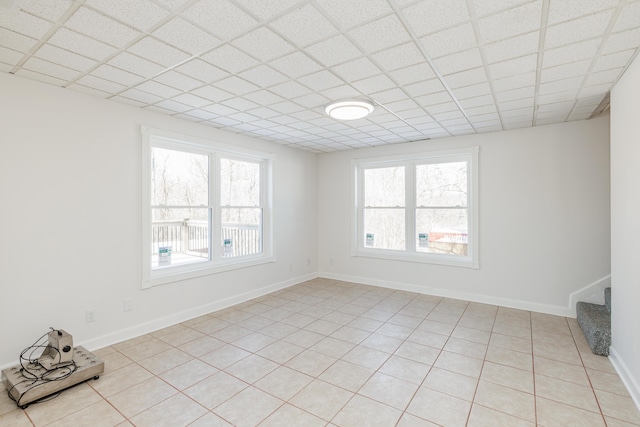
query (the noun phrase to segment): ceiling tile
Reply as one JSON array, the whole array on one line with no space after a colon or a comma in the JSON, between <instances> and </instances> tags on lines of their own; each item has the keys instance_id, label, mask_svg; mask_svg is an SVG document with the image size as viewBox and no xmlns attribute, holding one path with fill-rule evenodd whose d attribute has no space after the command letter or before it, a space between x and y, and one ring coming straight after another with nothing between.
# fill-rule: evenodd
<instances>
[{"instance_id":1,"label":"ceiling tile","mask_svg":"<svg viewBox=\"0 0 640 427\"><path fill-rule=\"evenodd\" d=\"M104 64L98 67L90 73L93 75L114 82L121 84L125 86L133 86L138 83L143 79L142 77L128 72L112 66Z\"/></svg>"},{"instance_id":2,"label":"ceiling tile","mask_svg":"<svg viewBox=\"0 0 640 427\"><path fill-rule=\"evenodd\" d=\"M360 92L351 86L344 84L346 85L342 85L332 88L323 90L322 94L329 99L336 100L357 97L362 95Z\"/></svg>"},{"instance_id":3,"label":"ceiling tile","mask_svg":"<svg viewBox=\"0 0 640 427\"><path fill-rule=\"evenodd\" d=\"M239 74L239 76L252 83L262 88L266 88L288 80L288 77L285 76L267 65L259 65L259 66L243 72Z\"/></svg>"},{"instance_id":4,"label":"ceiling tile","mask_svg":"<svg viewBox=\"0 0 640 427\"><path fill-rule=\"evenodd\" d=\"M25 62L23 67L28 70L32 71L66 81L72 80L78 76L79 72L66 67L33 57L31 57Z\"/></svg>"},{"instance_id":5,"label":"ceiling tile","mask_svg":"<svg viewBox=\"0 0 640 427\"><path fill-rule=\"evenodd\" d=\"M243 96L246 98L260 105L267 105L274 104L280 102L284 100L283 98L269 91L265 90L260 90Z\"/></svg>"},{"instance_id":6,"label":"ceiling tile","mask_svg":"<svg viewBox=\"0 0 640 427\"><path fill-rule=\"evenodd\" d=\"M590 86L602 84L613 84L619 78L621 74L624 70L624 68L618 68L589 74L587 80L586 78L585 86Z\"/></svg>"},{"instance_id":7,"label":"ceiling tile","mask_svg":"<svg viewBox=\"0 0 640 427\"><path fill-rule=\"evenodd\" d=\"M215 47L219 44L219 39L208 33L200 29L194 25L180 18L176 17L165 24L152 33L153 36L167 43L184 51L194 55L203 53Z\"/></svg>"},{"instance_id":8,"label":"ceiling tile","mask_svg":"<svg viewBox=\"0 0 640 427\"><path fill-rule=\"evenodd\" d=\"M214 66L209 63L197 58L195 58L175 68L175 70L183 74L206 83L219 80L229 75L228 73Z\"/></svg>"},{"instance_id":9,"label":"ceiling tile","mask_svg":"<svg viewBox=\"0 0 640 427\"><path fill-rule=\"evenodd\" d=\"M557 24L557 23L573 19L617 6L620 0L590 0L585 2L584 0L567 0L557 1L550 1L548 16L549 25Z\"/></svg>"},{"instance_id":10,"label":"ceiling tile","mask_svg":"<svg viewBox=\"0 0 640 427\"><path fill-rule=\"evenodd\" d=\"M126 52L123 52L110 59L108 63L117 67L142 76L148 78L160 73L165 68L163 67L134 55L132 55Z\"/></svg>"},{"instance_id":11,"label":"ceiling tile","mask_svg":"<svg viewBox=\"0 0 640 427\"><path fill-rule=\"evenodd\" d=\"M431 79L417 82L413 84L404 86L404 90L411 96L416 97L427 95L434 93L440 92L445 90L445 88L442 84L439 79Z\"/></svg>"},{"instance_id":12,"label":"ceiling tile","mask_svg":"<svg viewBox=\"0 0 640 427\"><path fill-rule=\"evenodd\" d=\"M51 44L96 60L103 60L117 50L104 43L100 42L78 33L64 28L59 28L48 41Z\"/></svg>"},{"instance_id":13,"label":"ceiling tile","mask_svg":"<svg viewBox=\"0 0 640 427\"><path fill-rule=\"evenodd\" d=\"M171 98L178 95L183 92L175 88L153 81L148 81L142 83L137 86L137 90L138 89L145 92L156 95L162 98ZM122 94L126 97L127 95Z\"/></svg>"},{"instance_id":14,"label":"ceiling tile","mask_svg":"<svg viewBox=\"0 0 640 427\"><path fill-rule=\"evenodd\" d=\"M155 106L167 109L176 112L183 112L188 111L192 109L191 107L181 103L171 100L164 100L155 104Z\"/></svg>"},{"instance_id":15,"label":"ceiling tile","mask_svg":"<svg viewBox=\"0 0 640 427\"><path fill-rule=\"evenodd\" d=\"M456 27L450 28L421 38L420 41L431 58L437 58L441 56L475 47L477 42L473 28L469 22Z\"/></svg>"},{"instance_id":16,"label":"ceiling tile","mask_svg":"<svg viewBox=\"0 0 640 427\"><path fill-rule=\"evenodd\" d=\"M222 102L223 105L227 106L239 111L244 111L259 107L256 103L242 97L235 97ZM234 117L234 119L241 121L246 121L239 119ZM253 121L258 119L255 115Z\"/></svg>"},{"instance_id":17,"label":"ceiling tile","mask_svg":"<svg viewBox=\"0 0 640 427\"><path fill-rule=\"evenodd\" d=\"M147 92L136 89L130 89L121 93L120 96L126 98L130 99L146 104L150 104L161 101L162 97L151 93L147 91Z\"/></svg>"},{"instance_id":18,"label":"ceiling tile","mask_svg":"<svg viewBox=\"0 0 640 427\"><path fill-rule=\"evenodd\" d=\"M479 20L478 25L481 35L485 43L496 41L504 39L539 29L542 4L539 0L521 6L506 10L497 14L488 16Z\"/></svg>"},{"instance_id":19,"label":"ceiling tile","mask_svg":"<svg viewBox=\"0 0 640 427\"><path fill-rule=\"evenodd\" d=\"M526 98L509 101L503 101L498 104L500 111L506 111L518 109L531 107L534 103L534 97L529 97L531 98Z\"/></svg>"},{"instance_id":20,"label":"ceiling tile","mask_svg":"<svg viewBox=\"0 0 640 427\"><path fill-rule=\"evenodd\" d=\"M412 29L418 37L433 33L446 28L457 25L470 19L469 13L466 4L465 0L425 0L416 3L403 9L402 12Z\"/></svg>"},{"instance_id":21,"label":"ceiling tile","mask_svg":"<svg viewBox=\"0 0 640 427\"><path fill-rule=\"evenodd\" d=\"M260 107L260 108L249 110L248 113L264 119L269 119L277 116L281 113L279 113L269 108L264 107Z\"/></svg>"},{"instance_id":22,"label":"ceiling tile","mask_svg":"<svg viewBox=\"0 0 640 427\"><path fill-rule=\"evenodd\" d=\"M215 104L209 106L203 107L202 110L208 111L215 114L219 116L225 116L237 113L238 111L234 109L221 104ZM238 121L229 119L231 123L238 123Z\"/></svg>"},{"instance_id":23,"label":"ceiling tile","mask_svg":"<svg viewBox=\"0 0 640 427\"><path fill-rule=\"evenodd\" d=\"M554 66L594 57L601 43L601 39L600 38L572 44L558 48L545 50L543 58L543 67L546 68Z\"/></svg>"},{"instance_id":24,"label":"ceiling tile","mask_svg":"<svg viewBox=\"0 0 640 427\"><path fill-rule=\"evenodd\" d=\"M188 54L154 38L150 37L146 37L141 40L129 48L130 52L156 63L169 67L173 66L189 58Z\"/></svg>"},{"instance_id":25,"label":"ceiling tile","mask_svg":"<svg viewBox=\"0 0 640 427\"><path fill-rule=\"evenodd\" d=\"M479 106L479 107L467 108L466 107L464 111L471 117L476 116L497 112L497 107L493 104L488 104L490 105Z\"/></svg>"},{"instance_id":26,"label":"ceiling tile","mask_svg":"<svg viewBox=\"0 0 640 427\"><path fill-rule=\"evenodd\" d=\"M203 59L222 69L234 74L255 66L260 63L253 58L236 48L229 45L224 45L200 57Z\"/></svg>"},{"instance_id":27,"label":"ceiling tile","mask_svg":"<svg viewBox=\"0 0 640 427\"><path fill-rule=\"evenodd\" d=\"M86 5L93 7L102 12L143 31L148 30L170 14L165 9L148 0L125 1L117 0L86 0Z\"/></svg>"},{"instance_id":28,"label":"ceiling tile","mask_svg":"<svg viewBox=\"0 0 640 427\"><path fill-rule=\"evenodd\" d=\"M584 78L583 76L577 76L579 77L574 77L540 84L538 92L541 95L545 95L553 93L568 91L572 91L577 92L581 85Z\"/></svg>"},{"instance_id":29,"label":"ceiling tile","mask_svg":"<svg viewBox=\"0 0 640 427\"><path fill-rule=\"evenodd\" d=\"M292 52L294 47L278 35L266 27L261 27L248 33L233 41L233 45L241 49L252 56L263 61L268 61Z\"/></svg>"},{"instance_id":30,"label":"ceiling tile","mask_svg":"<svg viewBox=\"0 0 640 427\"><path fill-rule=\"evenodd\" d=\"M394 80L401 86L405 86L414 83L431 79L437 76L436 75L430 65L426 62L422 62L422 63L396 70L389 73Z\"/></svg>"},{"instance_id":31,"label":"ceiling tile","mask_svg":"<svg viewBox=\"0 0 640 427\"><path fill-rule=\"evenodd\" d=\"M86 75L78 79L76 83L80 84L84 86L112 94L121 92L126 89L126 86L91 75Z\"/></svg>"},{"instance_id":32,"label":"ceiling tile","mask_svg":"<svg viewBox=\"0 0 640 427\"><path fill-rule=\"evenodd\" d=\"M486 82L482 82L477 84L454 89L453 92L457 99L463 99L485 95L491 93L491 89L490 85Z\"/></svg>"},{"instance_id":33,"label":"ceiling tile","mask_svg":"<svg viewBox=\"0 0 640 427\"><path fill-rule=\"evenodd\" d=\"M306 46L336 33L336 28L314 7L310 4L292 11L270 23L270 26L283 35L290 41L299 46Z\"/></svg>"},{"instance_id":34,"label":"ceiling tile","mask_svg":"<svg viewBox=\"0 0 640 427\"><path fill-rule=\"evenodd\" d=\"M155 77L153 81L159 82L183 91L189 91L202 86L202 82L198 81L178 72L174 71L169 71Z\"/></svg>"},{"instance_id":35,"label":"ceiling tile","mask_svg":"<svg viewBox=\"0 0 640 427\"><path fill-rule=\"evenodd\" d=\"M640 2L636 1L625 6L620 13L613 28L613 32L617 32L634 28L638 27L638 22L640 22Z\"/></svg>"},{"instance_id":36,"label":"ceiling tile","mask_svg":"<svg viewBox=\"0 0 640 427\"><path fill-rule=\"evenodd\" d=\"M19 51L24 53L29 51L37 42L37 40L0 27L0 46L5 46L12 49L12 50Z\"/></svg>"},{"instance_id":37,"label":"ceiling tile","mask_svg":"<svg viewBox=\"0 0 640 427\"><path fill-rule=\"evenodd\" d=\"M255 91L259 89L259 87L247 81L236 76L231 76L229 77L214 83L213 86L214 86L229 92L235 95L241 95Z\"/></svg>"},{"instance_id":38,"label":"ceiling tile","mask_svg":"<svg viewBox=\"0 0 640 427\"><path fill-rule=\"evenodd\" d=\"M289 81L273 87L269 90L275 93L286 99L293 99L293 98L305 95L311 92L309 89L294 81Z\"/></svg>"},{"instance_id":39,"label":"ceiling tile","mask_svg":"<svg viewBox=\"0 0 640 427\"><path fill-rule=\"evenodd\" d=\"M447 85L452 89L475 84L481 83L487 81L487 76L484 67L479 67L474 69L448 75L445 78Z\"/></svg>"},{"instance_id":40,"label":"ceiling tile","mask_svg":"<svg viewBox=\"0 0 640 427\"><path fill-rule=\"evenodd\" d=\"M201 27L210 31L220 39L227 40L240 34L257 23L257 21L238 7L227 0L218 0L214 2L206 0L200 0L185 10L182 14L182 16L192 21Z\"/></svg>"},{"instance_id":41,"label":"ceiling tile","mask_svg":"<svg viewBox=\"0 0 640 427\"><path fill-rule=\"evenodd\" d=\"M298 79L299 82L316 91L320 91L328 88L335 87L344 83L343 81L327 70L323 70L307 76L302 77Z\"/></svg>"},{"instance_id":42,"label":"ceiling tile","mask_svg":"<svg viewBox=\"0 0 640 427\"><path fill-rule=\"evenodd\" d=\"M487 45L484 48L485 57L488 63L493 63L526 55L538 52L540 34L538 30L530 33L525 34Z\"/></svg>"},{"instance_id":43,"label":"ceiling tile","mask_svg":"<svg viewBox=\"0 0 640 427\"><path fill-rule=\"evenodd\" d=\"M604 47L602 53L607 54L620 51L637 48L640 44L640 28L634 29L610 35L607 40Z\"/></svg>"},{"instance_id":44,"label":"ceiling tile","mask_svg":"<svg viewBox=\"0 0 640 427\"><path fill-rule=\"evenodd\" d=\"M623 67L628 65L634 54L636 50L634 49L630 49L628 50L614 53L606 55L600 56L593 67L592 72L596 72L614 68Z\"/></svg>"},{"instance_id":45,"label":"ceiling tile","mask_svg":"<svg viewBox=\"0 0 640 427\"><path fill-rule=\"evenodd\" d=\"M353 81L353 86L366 96L366 95L390 89L397 86L385 75L379 75L354 82Z\"/></svg>"},{"instance_id":46,"label":"ceiling tile","mask_svg":"<svg viewBox=\"0 0 640 427\"><path fill-rule=\"evenodd\" d=\"M396 45L402 44L410 40L409 34L407 33L399 19L394 15L390 15L354 29L349 32L350 36L366 51L371 53L383 50Z\"/></svg>"},{"instance_id":47,"label":"ceiling tile","mask_svg":"<svg viewBox=\"0 0 640 427\"><path fill-rule=\"evenodd\" d=\"M40 47L34 55L35 56L49 61L50 62L56 62L64 65L70 68L80 71L85 71L96 65L96 61L66 50L54 46L50 44L45 44Z\"/></svg>"},{"instance_id":48,"label":"ceiling tile","mask_svg":"<svg viewBox=\"0 0 640 427\"><path fill-rule=\"evenodd\" d=\"M412 42L400 46L382 51L372 55L372 59L377 62L382 69L386 71L401 69L423 62L425 58L419 48Z\"/></svg>"},{"instance_id":49,"label":"ceiling tile","mask_svg":"<svg viewBox=\"0 0 640 427\"><path fill-rule=\"evenodd\" d=\"M489 71L493 79L509 77L531 71L535 71L537 66L537 55L530 55L497 63L488 66Z\"/></svg>"},{"instance_id":50,"label":"ceiling tile","mask_svg":"<svg viewBox=\"0 0 640 427\"><path fill-rule=\"evenodd\" d=\"M414 98L415 101L421 106L426 107L447 102L452 102L453 100L450 94L446 90L441 92L433 93L426 95Z\"/></svg>"},{"instance_id":51,"label":"ceiling tile","mask_svg":"<svg viewBox=\"0 0 640 427\"><path fill-rule=\"evenodd\" d=\"M530 72L500 79L493 80L493 86L495 91L498 92L514 89L521 87L534 86L536 83L536 72Z\"/></svg>"},{"instance_id":52,"label":"ceiling tile","mask_svg":"<svg viewBox=\"0 0 640 427\"><path fill-rule=\"evenodd\" d=\"M325 105L329 103L330 100L325 97L317 93L313 93L302 97L296 98L293 101L296 103L308 108L312 108L312 109L320 107L324 108Z\"/></svg>"},{"instance_id":53,"label":"ceiling tile","mask_svg":"<svg viewBox=\"0 0 640 427\"><path fill-rule=\"evenodd\" d=\"M321 69L321 66L314 60L301 51L297 51L295 52L270 62L271 66L282 73L292 78L298 77L312 73Z\"/></svg>"},{"instance_id":54,"label":"ceiling tile","mask_svg":"<svg viewBox=\"0 0 640 427\"><path fill-rule=\"evenodd\" d=\"M545 38L545 48L548 49L584 40L590 38L602 36L611 18L613 11L607 11L566 22L558 25L550 26L547 30Z\"/></svg>"},{"instance_id":55,"label":"ceiling tile","mask_svg":"<svg viewBox=\"0 0 640 427\"><path fill-rule=\"evenodd\" d=\"M186 105L190 106L193 108L200 108L205 106L211 104L210 100L197 96L190 93L184 93L173 98L174 100Z\"/></svg>"},{"instance_id":56,"label":"ceiling tile","mask_svg":"<svg viewBox=\"0 0 640 427\"><path fill-rule=\"evenodd\" d=\"M383 91L370 95L372 99L379 103L393 102L399 100L406 99L407 97L406 93L401 90L401 89L396 87L388 90Z\"/></svg>"},{"instance_id":57,"label":"ceiling tile","mask_svg":"<svg viewBox=\"0 0 640 427\"><path fill-rule=\"evenodd\" d=\"M484 95L482 96L476 97L459 100L459 104L466 110L467 109L482 107L489 106L494 106L494 99L493 95Z\"/></svg>"},{"instance_id":58,"label":"ceiling tile","mask_svg":"<svg viewBox=\"0 0 640 427\"><path fill-rule=\"evenodd\" d=\"M349 82L376 75L381 73L381 70L367 58L362 57L352 61L333 67L333 71L346 81Z\"/></svg>"},{"instance_id":59,"label":"ceiling tile","mask_svg":"<svg viewBox=\"0 0 640 427\"><path fill-rule=\"evenodd\" d=\"M301 111L303 108L297 104L294 103L289 101L286 101L276 104L270 106L270 108L283 114L289 114L294 112Z\"/></svg>"},{"instance_id":60,"label":"ceiling tile","mask_svg":"<svg viewBox=\"0 0 640 427\"><path fill-rule=\"evenodd\" d=\"M22 77L61 87L67 82L63 79L60 79L55 77L37 72L24 68L20 68L15 74Z\"/></svg>"},{"instance_id":61,"label":"ceiling tile","mask_svg":"<svg viewBox=\"0 0 640 427\"><path fill-rule=\"evenodd\" d=\"M21 3L20 7L22 10L41 18L54 22L61 18L64 14L73 4L73 0L49 0L47 1L30 1Z\"/></svg>"},{"instance_id":62,"label":"ceiling tile","mask_svg":"<svg viewBox=\"0 0 640 427\"><path fill-rule=\"evenodd\" d=\"M510 101L527 98L534 96L535 92L535 86L520 88L514 89L507 91L494 94L498 103Z\"/></svg>"},{"instance_id":63,"label":"ceiling tile","mask_svg":"<svg viewBox=\"0 0 640 427\"><path fill-rule=\"evenodd\" d=\"M109 98L112 94L107 92L74 83L68 86L67 88L74 91L84 93L93 96L101 98Z\"/></svg>"},{"instance_id":64,"label":"ceiling tile","mask_svg":"<svg viewBox=\"0 0 640 427\"><path fill-rule=\"evenodd\" d=\"M354 45L343 35L338 35L327 40L320 42L305 49L306 52L310 54L321 63L327 66L333 66L358 57L362 55L361 51Z\"/></svg>"},{"instance_id":65,"label":"ceiling tile","mask_svg":"<svg viewBox=\"0 0 640 427\"><path fill-rule=\"evenodd\" d=\"M551 103L561 102L574 99L576 95L575 89L571 91L567 91L554 93L546 95L539 95L537 99L538 103L542 104Z\"/></svg>"},{"instance_id":66,"label":"ceiling tile","mask_svg":"<svg viewBox=\"0 0 640 427\"><path fill-rule=\"evenodd\" d=\"M584 76L589 68L592 60L584 60L576 62L562 65L545 69L542 70L540 80L541 83L549 82L577 76Z\"/></svg>"},{"instance_id":67,"label":"ceiling tile","mask_svg":"<svg viewBox=\"0 0 640 427\"><path fill-rule=\"evenodd\" d=\"M511 8L531 0L473 0L474 8L477 16L482 16L500 11L504 9Z\"/></svg>"},{"instance_id":68,"label":"ceiling tile","mask_svg":"<svg viewBox=\"0 0 640 427\"><path fill-rule=\"evenodd\" d=\"M547 104L538 105L537 109L538 113L542 112L557 111L559 110L564 111L569 111L572 107L574 103L573 101L565 101L567 102L563 102Z\"/></svg>"},{"instance_id":69,"label":"ceiling tile","mask_svg":"<svg viewBox=\"0 0 640 427\"><path fill-rule=\"evenodd\" d=\"M9 49L0 46L0 62L14 66L22 59L24 55L20 52ZM10 66L7 72L13 68Z\"/></svg>"},{"instance_id":70,"label":"ceiling tile","mask_svg":"<svg viewBox=\"0 0 640 427\"><path fill-rule=\"evenodd\" d=\"M26 36L39 39L47 33L53 25L50 22L24 12L19 10L14 13L0 13L0 26Z\"/></svg>"},{"instance_id":71,"label":"ceiling tile","mask_svg":"<svg viewBox=\"0 0 640 427\"><path fill-rule=\"evenodd\" d=\"M266 20L282 13L298 3L303 3L299 0L262 0L258 1L252 0L236 0L237 3L241 5L262 20Z\"/></svg>"},{"instance_id":72,"label":"ceiling tile","mask_svg":"<svg viewBox=\"0 0 640 427\"><path fill-rule=\"evenodd\" d=\"M344 29L348 29L366 22L391 12L393 11L386 0L367 0L366 7L362 7L362 4L354 1L334 0L316 0L316 3L323 8L326 13L330 15L333 20L337 22L340 27Z\"/></svg>"},{"instance_id":73,"label":"ceiling tile","mask_svg":"<svg viewBox=\"0 0 640 427\"><path fill-rule=\"evenodd\" d=\"M479 49L476 48L442 57L433 61L438 71L443 75L453 74L454 73L479 67L483 65L483 63Z\"/></svg>"},{"instance_id":74,"label":"ceiling tile","mask_svg":"<svg viewBox=\"0 0 640 427\"><path fill-rule=\"evenodd\" d=\"M108 44L119 48L123 47L141 34L141 33L102 14L89 9L86 7L80 7L65 23L65 27L102 41Z\"/></svg>"}]
</instances>

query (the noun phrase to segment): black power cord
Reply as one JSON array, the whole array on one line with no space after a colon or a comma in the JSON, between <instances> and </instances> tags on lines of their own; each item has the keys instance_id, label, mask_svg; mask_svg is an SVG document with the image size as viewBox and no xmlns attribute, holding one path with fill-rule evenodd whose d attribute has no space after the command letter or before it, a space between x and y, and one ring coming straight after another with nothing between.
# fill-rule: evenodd
<instances>
[{"instance_id":1,"label":"black power cord","mask_svg":"<svg viewBox=\"0 0 640 427\"><path fill-rule=\"evenodd\" d=\"M50 332L46 332L33 344L22 351L19 358L21 367L20 372L25 379L13 385L8 391L8 397L23 409L27 406L20 403L28 392L53 381L59 381L67 378L73 374L77 369L77 365L73 360L68 364L61 366L48 369L38 363L38 357L34 357L34 353L40 349L47 349L48 336ZM16 386L30 382L26 391L16 400L11 393ZM61 393L59 392L30 403L38 403L53 399ZM62 332L50 327L51 331L61 336ZM51 348L55 351L59 353L59 350Z\"/></svg>"}]
</instances>

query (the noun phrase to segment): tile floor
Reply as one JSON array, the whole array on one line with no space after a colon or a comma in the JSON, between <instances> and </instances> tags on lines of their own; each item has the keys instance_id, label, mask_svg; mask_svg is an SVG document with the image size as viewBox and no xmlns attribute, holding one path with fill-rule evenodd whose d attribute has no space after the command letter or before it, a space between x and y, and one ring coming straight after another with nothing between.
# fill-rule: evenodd
<instances>
[{"instance_id":1,"label":"tile floor","mask_svg":"<svg viewBox=\"0 0 640 427\"><path fill-rule=\"evenodd\" d=\"M324 279L317 279L94 352L106 363L106 372L97 382L92 380L62 393L58 398L20 410L8 398L4 389L0 395L0 426L171 426L403 426L603 426L616 427L640 425L640 414L607 358L592 355L574 319Z\"/></svg>"}]
</instances>

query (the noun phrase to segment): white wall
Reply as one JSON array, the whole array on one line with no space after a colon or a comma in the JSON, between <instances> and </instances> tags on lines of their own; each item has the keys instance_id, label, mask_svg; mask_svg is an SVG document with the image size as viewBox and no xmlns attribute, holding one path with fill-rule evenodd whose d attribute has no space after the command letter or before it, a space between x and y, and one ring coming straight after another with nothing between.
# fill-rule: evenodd
<instances>
[{"instance_id":1,"label":"white wall","mask_svg":"<svg viewBox=\"0 0 640 427\"><path fill-rule=\"evenodd\" d=\"M611 225L612 337L611 358L640 409L640 265L639 261L640 249L640 120L640 58L638 56L611 92Z\"/></svg>"},{"instance_id":2,"label":"white wall","mask_svg":"<svg viewBox=\"0 0 640 427\"><path fill-rule=\"evenodd\" d=\"M309 277L314 277L317 270L316 221L316 155L200 125L0 73L0 367L16 364L20 351L31 344L51 326L64 329L73 335L75 344L94 348L155 329L278 287L287 286ZM141 290L141 146L140 127L144 125L273 153L277 156L274 167L276 262L259 266ZM97 309L97 322L85 323L86 308ZM133 299L133 311L123 312L124 298Z\"/></svg>"},{"instance_id":3,"label":"white wall","mask_svg":"<svg viewBox=\"0 0 640 427\"><path fill-rule=\"evenodd\" d=\"M576 308L569 305L572 295L608 282L610 271L609 158L609 116L590 120L494 133L474 135L320 155L318 166L319 196L319 268L322 276L351 280L422 292L564 315L574 315ZM479 162L479 251L480 269L475 269L383 260L350 256L351 229L350 164L351 159L469 146L480 145Z\"/></svg>"}]
</instances>

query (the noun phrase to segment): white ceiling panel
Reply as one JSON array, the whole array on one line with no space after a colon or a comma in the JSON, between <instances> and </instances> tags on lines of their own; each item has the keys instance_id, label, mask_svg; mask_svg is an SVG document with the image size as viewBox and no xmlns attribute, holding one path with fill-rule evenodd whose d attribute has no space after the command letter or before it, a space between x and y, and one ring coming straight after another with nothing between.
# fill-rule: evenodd
<instances>
[{"instance_id":1,"label":"white ceiling panel","mask_svg":"<svg viewBox=\"0 0 640 427\"><path fill-rule=\"evenodd\" d=\"M23 0L12 14L0 10L0 71L141 108L313 152L323 152L585 119L601 112L600 104L637 53L640 45L640 1L614 0L139 0L124 2L119 0ZM323 107L331 100L366 97L377 103L374 113L367 118L346 123L326 117Z\"/></svg>"}]
</instances>

